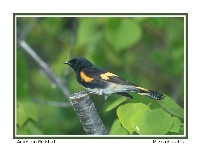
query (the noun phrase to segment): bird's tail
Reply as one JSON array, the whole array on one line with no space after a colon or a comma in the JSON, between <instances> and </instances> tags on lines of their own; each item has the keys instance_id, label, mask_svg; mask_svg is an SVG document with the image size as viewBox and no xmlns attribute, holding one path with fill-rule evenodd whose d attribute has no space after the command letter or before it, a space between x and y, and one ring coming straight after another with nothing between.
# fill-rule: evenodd
<instances>
[{"instance_id":1,"label":"bird's tail","mask_svg":"<svg viewBox=\"0 0 200 151\"><path fill-rule=\"evenodd\" d=\"M143 87L137 87L139 86L135 87L134 85L134 91L139 94L142 95L144 95L156 100L162 100L164 97L164 95L160 92L155 91L142 88Z\"/></svg>"}]
</instances>

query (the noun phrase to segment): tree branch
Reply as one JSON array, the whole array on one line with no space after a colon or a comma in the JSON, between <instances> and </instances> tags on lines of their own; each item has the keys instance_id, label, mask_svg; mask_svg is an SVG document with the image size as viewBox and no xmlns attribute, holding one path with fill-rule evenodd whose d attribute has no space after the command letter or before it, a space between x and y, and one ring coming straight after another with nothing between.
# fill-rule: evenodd
<instances>
[{"instance_id":1,"label":"tree branch","mask_svg":"<svg viewBox=\"0 0 200 151\"><path fill-rule=\"evenodd\" d=\"M70 96L70 92L69 91L62 82L60 78L55 75L54 73L49 67L36 53L26 42L26 41L19 39L18 38L18 43L25 52L30 55L41 68L42 70L47 76L50 80L52 82L58 86L58 87L67 98L71 97Z\"/></svg>"},{"instance_id":2,"label":"tree branch","mask_svg":"<svg viewBox=\"0 0 200 151\"><path fill-rule=\"evenodd\" d=\"M70 41L69 54L68 60L71 60L72 59L74 47L76 39L77 27L77 22L76 18L72 18L72 22L71 33ZM71 68L67 68L65 72L65 80L68 75L69 73L69 69Z\"/></svg>"},{"instance_id":3,"label":"tree branch","mask_svg":"<svg viewBox=\"0 0 200 151\"><path fill-rule=\"evenodd\" d=\"M77 23L77 22L76 18L73 18L72 21L72 27L70 41L69 55L69 59L71 59L73 55L73 51L76 38Z\"/></svg>"},{"instance_id":4,"label":"tree branch","mask_svg":"<svg viewBox=\"0 0 200 151\"><path fill-rule=\"evenodd\" d=\"M74 109L79 117L82 125L87 135L107 135L108 133L99 115L97 110L94 105L94 104L90 99L87 93L83 91L79 92L77 92L73 94L72 95L70 98Z\"/></svg>"},{"instance_id":5,"label":"tree branch","mask_svg":"<svg viewBox=\"0 0 200 151\"><path fill-rule=\"evenodd\" d=\"M24 27L22 33L21 31L20 38L22 39L26 39L27 35L29 35L29 33L31 33L34 27L38 24L39 18L32 17L34 18L31 18L30 22Z\"/></svg>"},{"instance_id":6,"label":"tree branch","mask_svg":"<svg viewBox=\"0 0 200 151\"><path fill-rule=\"evenodd\" d=\"M31 98L31 99L33 102L42 104L56 107L62 107L63 108L72 107L71 103L69 102L61 102L55 101L45 100L38 98Z\"/></svg>"}]
</instances>

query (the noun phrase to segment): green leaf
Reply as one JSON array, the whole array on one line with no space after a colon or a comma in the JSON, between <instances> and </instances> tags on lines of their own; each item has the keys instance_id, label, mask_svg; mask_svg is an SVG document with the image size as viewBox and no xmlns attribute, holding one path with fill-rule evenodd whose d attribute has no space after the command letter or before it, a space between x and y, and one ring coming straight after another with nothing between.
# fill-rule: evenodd
<instances>
[{"instance_id":1,"label":"green leaf","mask_svg":"<svg viewBox=\"0 0 200 151\"><path fill-rule=\"evenodd\" d=\"M29 134L34 135L41 135L42 133L36 126L33 122L29 121L25 126L24 129L28 131Z\"/></svg>"},{"instance_id":2,"label":"green leaf","mask_svg":"<svg viewBox=\"0 0 200 151\"><path fill-rule=\"evenodd\" d=\"M111 18L107 24L106 28L105 29L105 34L106 38L110 43L116 50L120 51L132 45L133 45L138 42L141 37L142 34L141 29L139 23L133 20L126 18L121 19L119 18Z\"/></svg>"},{"instance_id":3,"label":"green leaf","mask_svg":"<svg viewBox=\"0 0 200 151\"><path fill-rule=\"evenodd\" d=\"M109 104L110 103L106 108L105 111L107 112L112 110L122 103L126 101L128 99L125 97L120 97L120 98L112 102L110 100Z\"/></svg>"},{"instance_id":4,"label":"green leaf","mask_svg":"<svg viewBox=\"0 0 200 151\"><path fill-rule=\"evenodd\" d=\"M118 117L120 121L124 128L126 128L129 132L131 134L136 130L131 126L130 121L130 120L132 116L133 115L137 113L139 113L143 111L150 110L150 109L147 105L140 103L128 103L124 105L120 105L122 106L118 107L117 112Z\"/></svg>"},{"instance_id":5,"label":"green leaf","mask_svg":"<svg viewBox=\"0 0 200 151\"><path fill-rule=\"evenodd\" d=\"M168 96L166 94L166 97L162 100L157 102L165 109L165 110L171 114L181 118L184 118L184 112L183 108L182 108L176 103Z\"/></svg>"},{"instance_id":6,"label":"green leaf","mask_svg":"<svg viewBox=\"0 0 200 151\"><path fill-rule=\"evenodd\" d=\"M17 135L41 135L42 133L36 126L32 121L28 121L26 125L25 123L25 126L22 128L17 128Z\"/></svg>"},{"instance_id":7,"label":"green leaf","mask_svg":"<svg viewBox=\"0 0 200 151\"><path fill-rule=\"evenodd\" d=\"M179 128L179 133L180 135L184 135L184 127L182 125L180 129Z\"/></svg>"},{"instance_id":8,"label":"green leaf","mask_svg":"<svg viewBox=\"0 0 200 151\"><path fill-rule=\"evenodd\" d=\"M28 118L28 117L25 111L23 103L18 102L17 105L17 125L21 127L22 127L24 123L25 123Z\"/></svg>"},{"instance_id":9,"label":"green leaf","mask_svg":"<svg viewBox=\"0 0 200 151\"><path fill-rule=\"evenodd\" d=\"M28 135L29 134L28 131L23 128L17 127L17 135Z\"/></svg>"},{"instance_id":10,"label":"green leaf","mask_svg":"<svg viewBox=\"0 0 200 151\"><path fill-rule=\"evenodd\" d=\"M31 119L35 121L39 120L38 119L38 112L36 107L35 104L28 100L28 101L23 102L24 108L25 111L27 116Z\"/></svg>"},{"instance_id":11,"label":"green leaf","mask_svg":"<svg viewBox=\"0 0 200 151\"><path fill-rule=\"evenodd\" d=\"M167 133L171 128L173 124L173 118L167 113L164 110L160 109L156 109L152 110L143 110L142 112L138 112L138 113L133 115L131 118L131 124L134 129L135 129L138 134L143 135L162 135Z\"/></svg>"},{"instance_id":12,"label":"green leaf","mask_svg":"<svg viewBox=\"0 0 200 151\"><path fill-rule=\"evenodd\" d=\"M169 130L172 132L179 133L180 126L181 122L180 121L177 117L173 117L173 125L172 129Z\"/></svg>"},{"instance_id":13,"label":"green leaf","mask_svg":"<svg viewBox=\"0 0 200 151\"><path fill-rule=\"evenodd\" d=\"M128 135L129 134L127 130L122 127L120 122L117 118L113 123L109 133L111 135Z\"/></svg>"},{"instance_id":14,"label":"green leaf","mask_svg":"<svg viewBox=\"0 0 200 151\"><path fill-rule=\"evenodd\" d=\"M18 124L21 128L23 125L29 118L35 121L39 120L38 119L38 114L37 109L34 103L33 104L30 100L18 99L17 106L17 126Z\"/></svg>"}]
</instances>

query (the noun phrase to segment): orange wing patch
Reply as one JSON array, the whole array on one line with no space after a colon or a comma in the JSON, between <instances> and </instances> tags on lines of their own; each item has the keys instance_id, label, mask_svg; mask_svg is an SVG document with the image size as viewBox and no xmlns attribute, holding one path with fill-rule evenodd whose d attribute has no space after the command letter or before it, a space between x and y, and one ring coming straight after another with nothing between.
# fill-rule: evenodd
<instances>
[{"instance_id":1,"label":"orange wing patch","mask_svg":"<svg viewBox=\"0 0 200 151\"><path fill-rule=\"evenodd\" d=\"M105 73L100 75L102 79L107 80L109 80L109 76L118 76L114 74L109 72L107 72Z\"/></svg>"},{"instance_id":2,"label":"orange wing patch","mask_svg":"<svg viewBox=\"0 0 200 151\"><path fill-rule=\"evenodd\" d=\"M81 79L86 82L91 82L95 79L93 78L91 78L85 75L83 71L81 71L80 74Z\"/></svg>"}]
</instances>

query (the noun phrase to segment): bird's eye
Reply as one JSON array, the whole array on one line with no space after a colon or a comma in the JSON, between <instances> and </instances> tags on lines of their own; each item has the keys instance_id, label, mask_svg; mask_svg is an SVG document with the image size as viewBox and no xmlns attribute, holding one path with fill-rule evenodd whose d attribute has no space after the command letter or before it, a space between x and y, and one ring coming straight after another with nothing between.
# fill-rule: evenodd
<instances>
[{"instance_id":1,"label":"bird's eye","mask_svg":"<svg viewBox=\"0 0 200 151\"><path fill-rule=\"evenodd\" d=\"M78 63L76 60L75 62L76 66Z\"/></svg>"}]
</instances>

